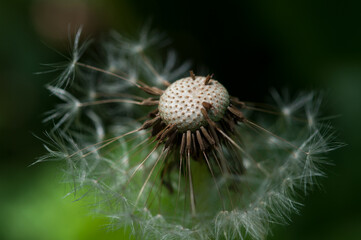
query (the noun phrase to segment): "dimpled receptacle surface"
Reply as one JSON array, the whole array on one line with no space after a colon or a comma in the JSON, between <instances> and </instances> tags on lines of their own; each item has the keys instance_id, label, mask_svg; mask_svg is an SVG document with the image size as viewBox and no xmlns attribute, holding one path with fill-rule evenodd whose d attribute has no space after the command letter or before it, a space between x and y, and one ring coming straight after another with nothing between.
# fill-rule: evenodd
<instances>
[{"instance_id":1,"label":"dimpled receptacle surface","mask_svg":"<svg viewBox=\"0 0 361 240\"><path fill-rule=\"evenodd\" d=\"M200 127L208 124L201 112L202 104L204 102L210 103L212 107L208 111L209 117L214 121L218 121L223 117L226 110L229 105L229 95L224 86L217 81L212 79L205 86L206 77L197 77L193 80L190 76L176 81L166 89L160 98L159 105L159 113L162 120L167 124L175 124L179 131L183 132L189 130L193 131L200 128Z\"/></svg>"}]
</instances>

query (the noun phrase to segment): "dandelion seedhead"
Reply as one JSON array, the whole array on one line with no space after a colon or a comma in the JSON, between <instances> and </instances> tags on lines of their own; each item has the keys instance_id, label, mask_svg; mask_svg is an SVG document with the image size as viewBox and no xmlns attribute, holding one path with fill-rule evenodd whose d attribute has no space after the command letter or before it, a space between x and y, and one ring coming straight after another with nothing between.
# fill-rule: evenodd
<instances>
[{"instance_id":1,"label":"dandelion seedhead","mask_svg":"<svg viewBox=\"0 0 361 240\"><path fill-rule=\"evenodd\" d=\"M86 49L80 42L80 30L75 36L73 57L54 85L47 88L63 102L49 112L45 121L53 122L54 126L45 145L48 153L38 161L55 160L64 161L66 177L71 187L70 193L79 199L87 197L96 211L109 217L111 228L130 228L138 239L265 239L270 230L270 223L288 223L292 213L297 213L301 205L296 196L307 193L317 181L317 177L324 176L322 164L327 163L324 154L341 146L334 141L333 129L325 122L320 120L319 111L322 99L316 93L302 94L292 99L287 93L281 94L274 90L270 92L276 104L264 104L248 102L232 96L235 92L227 89L211 75L197 77L189 68L189 63L179 63L174 52L170 52L166 61L156 61L157 57L147 52L164 41L164 37L147 29L141 32L138 42L113 33L99 42L104 58L82 59L82 55Z\"/></svg>"}]
</instances>

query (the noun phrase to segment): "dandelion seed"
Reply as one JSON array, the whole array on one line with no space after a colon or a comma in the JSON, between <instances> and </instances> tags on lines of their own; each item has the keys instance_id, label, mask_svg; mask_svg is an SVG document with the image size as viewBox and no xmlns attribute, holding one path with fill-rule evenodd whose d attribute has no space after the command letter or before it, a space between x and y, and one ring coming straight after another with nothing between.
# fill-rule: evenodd
<instances>
[{"instance_id":1,"label":"dandelion seed","mask_svg":"<svg viewBox=\"0 0 361 240\"><path fill-rule=\"evenodd\" d=\"M76 116L81 105L81 103L73 96L68 92L63 89L55 87L49 86L48 85L48 90L53 94L62 100L66 102L61 104L60 104L54 109L47 112L48 117L46 117L42 122L46 122L51 120L60 119L53 127L53 131L58 129L59 128L63 125L64 125L64 129L67 129L70 125Z\"/></svg>"},{"instance_id":2,"label":"dandelion seed","mask_svg":"<svg viewBox=\"0 0 361 240\"><path fill-rule=\"evenodd\" d=\"M75 77L75 73L78 61L79 61L83 54L87 49L91 41L86 41L82 44L80 44L80 39L82 31L82 28L79 28L75 35L74 41L72 43L70 47L71 56L69 57L68 58L68 62L64 64L55 64L49 65L54 69L46 72L57 71L61 70L62 71L60 75L54 80L55 85L54 87L58 88L62 88L63 86L64 90L68 85L72 83Z\"/></svg>"},{"instance_id":3,"label":"dandelion seed","mask_svg":"<svg viewBox=\"0 0 361 240\"><path fill-rule=\"evenodd\" d=\"M139 239L244 239L248 236L254 239L263 239L268 235L270 223L285 223L290 221L290 214L298 211L301 204L297 202L296 193L302 189L306 193L315 182L315 178L325 175L319 167L324 161L323 154L341 146L334 142L331 128L326 124L319 123L318 112L322 101L313 94L303 94L291 100L287 92L284 99L275 89L271 93L278 107L239 100L211 75L198 77L192 70L187 77L189 64L185 63L176 68L176 55L171 51L164 65L156 63L146 55L146 50L164 38L145 29L136 42L112 33L114 42L108 40L105 44L105 68L79 61L79 54L75 54L71 64L65 70L66 77L76 67L81 68L86 80L75 78L73 85L62 75L55 87L49 87L50 91L64 102L49 112L46 121L55 121L52 143L45 146L49 154L38 161L58 159L67 162L69 178L74 186L72 192L80 199L92 192L99 210L109 216L113 228L129 227ZM259 118L252 119L247 116L247 111L254 111ZM261 116L273 116L273 122L265 122ZM60 87L71 86L71 94ZM75 42L79 45L79 30Z\"/></svg>"}]
</instances>

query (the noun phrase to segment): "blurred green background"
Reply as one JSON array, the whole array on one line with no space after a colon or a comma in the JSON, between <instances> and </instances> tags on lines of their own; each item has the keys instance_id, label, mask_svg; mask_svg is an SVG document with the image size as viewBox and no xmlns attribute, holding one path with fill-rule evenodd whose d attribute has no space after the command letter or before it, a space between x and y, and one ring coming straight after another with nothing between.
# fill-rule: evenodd
<instances>
[{"instance_id":1,"label":"blurred green background","mask_svg":"<svg viewBox=\"0 0 361 240\"><path fill-rule=\"evenodd\" d=\"M322 190L315 191L305 197L301 215L293 215L293 221L287 226L274 226L271 239L361 239L361 159L360 155L361 141L361 1L241 1L237 0L209 1L130 0L76 1L36 0L32 1L14 0L0 2L0 191L0 240L36 240L128 239L125 232L105 232L103 219L89 215L86 204L62 198L66 191L65 186L60 184L61 174L56 164L41 164L28 167L35 159L44 153L41 143L32 134L41 135L46 128L41 122L45 111L52 108L53 100L43 86L53 79L50 75L35 75L36 72L45 70L40 63L50 63L63 60L53 49L66 53L68 45L68 26L85 26L85 35L95 36L110 29L128 33L136 31L145 22L152 20L152 26L167 33L173 41L171 46L180 53L179 58L183 60L192 59L195 71L205 67L229 88L232 94L247 100L264 101L271 87L278 89L285 87L296 93L301 90L324 91L327 107L323 113L342 116L333 120L334 127L339 130L339 137L347 146L328 155L335 165L325 167L329 177L322 180Z\"/></svg>"}]
</instances>

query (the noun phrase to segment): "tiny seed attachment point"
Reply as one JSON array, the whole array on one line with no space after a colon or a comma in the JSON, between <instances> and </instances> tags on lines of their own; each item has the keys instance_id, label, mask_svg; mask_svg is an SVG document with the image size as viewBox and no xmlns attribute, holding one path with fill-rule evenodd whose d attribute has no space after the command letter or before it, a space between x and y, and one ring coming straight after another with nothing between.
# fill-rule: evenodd
<instances>
[{"instance_id":1,"label":"tiny seed attachment point","mask_svg":"<svg viewBox=\"0 0 361 240\"><path fill-rule=\"evenodd\" d=\"M204 85L208 85L209 81L213 78L214 74L208 75L210 74L208 74L205 80Z\"/></svg>"},{"instance_id":2,"label":"tiny seed attachment point","mask_svg":"<svg viewBox=\"0 0 361 240\"><path fill-rule=\"evenodd\" d=\"M190 75L193 80L197 79L195 77L195 75L193 71L194 70L190 70Z\"/></svg>"}]
</instances>

